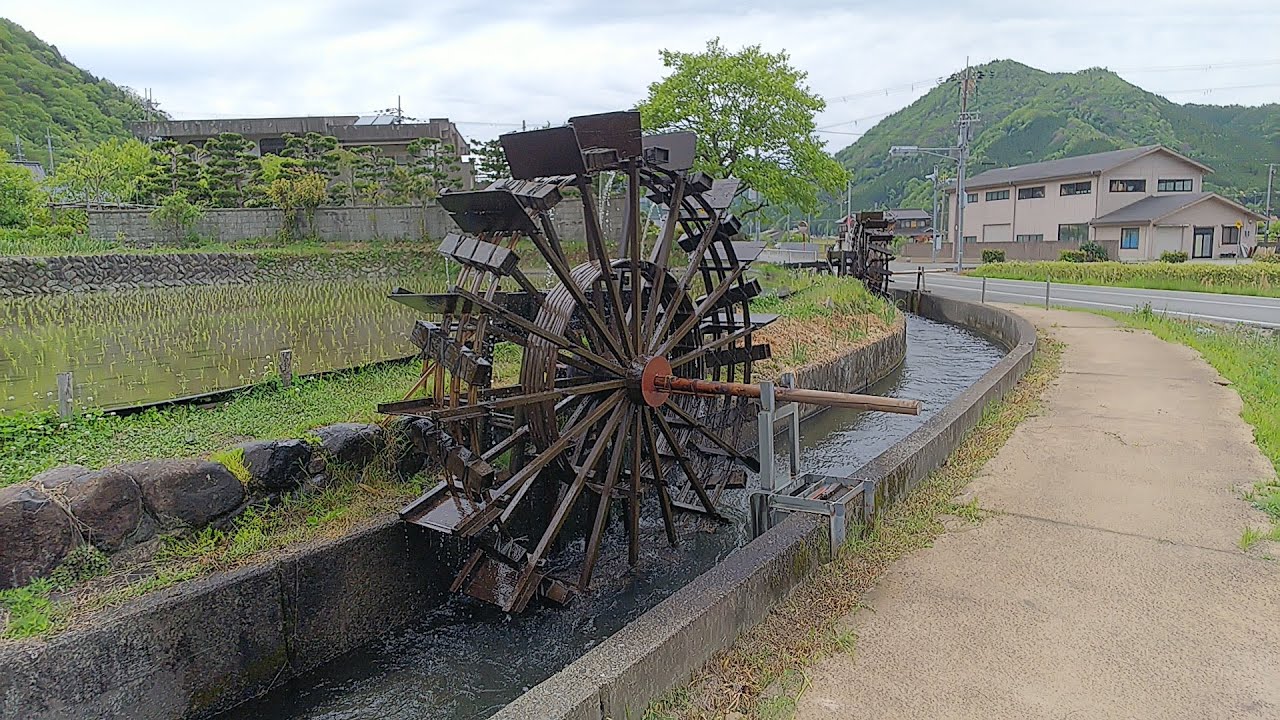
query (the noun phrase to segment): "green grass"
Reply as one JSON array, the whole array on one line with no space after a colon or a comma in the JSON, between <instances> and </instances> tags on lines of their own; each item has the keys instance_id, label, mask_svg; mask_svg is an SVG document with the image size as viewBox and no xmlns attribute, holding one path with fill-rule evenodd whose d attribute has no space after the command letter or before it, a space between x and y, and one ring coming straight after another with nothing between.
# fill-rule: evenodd
<instances>
[{"instance_id":1,"label":"green grass","mask_svg":"<svg viewBox=\"0 0 1280 720\"><path fill-rule=\"evenodd\" d=\"M972 276L1033 281L1135 288L1220 293L1273 297L1280 297L1280 264L1255 262L1239 264L1193 263L1121 263L1117 262L1079 263L1053 261L1049 262L1009 262L985 264L965 273Z\"/></svg>"},{"instance_id":2,"label":"green grass","mask_svg":"<svg viewBox=\"0 0 1280 720\"><path fill-rule=\"evenodd\" d=\"M1280 410L1280 335L1240 326L1221 326L1173 318L1153 312L1147 307L1130 313L1096 311L1128 326L1147 330L1165 341L1180 343L1196 350L1224 377L1231 382L1243 401L1241 416L1253 429L1255 441L1262 453L1274 466L1278 477L1257 484L1246 496L1251 503L1268 514L1275 525L1275 532L1280 532Z\"/></svg>"},{"instance_id":3,"label":"green grass","mask_svg":"<svg viewBox=\"0 0 1280 720\"><path fill-rule=\"evenodd\" d=\"M94 467L142 459L202 456L241 441L257 438L300 437L315 427L340 421L374 421L376 403L400 399L419 377L420 364L411 360L295 381L292 387L286 390L274 381L237 394L228 401L211 408L187 405L151 410L125 417L90 411L63 422L53 412L19 413L0 417L0 486L24 481L36 473L57 465L73 463Z\"/></svg>"}]
</instances>

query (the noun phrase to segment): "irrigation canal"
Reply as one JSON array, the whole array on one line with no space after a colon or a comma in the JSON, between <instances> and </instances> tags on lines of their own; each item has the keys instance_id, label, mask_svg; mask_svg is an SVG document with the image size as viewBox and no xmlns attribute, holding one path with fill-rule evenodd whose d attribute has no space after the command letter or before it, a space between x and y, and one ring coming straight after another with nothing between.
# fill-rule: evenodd
<instances>
[{"instance_id":1,"label":"irrigation canal","mask_svg":"<svg viewBox=\"0 0 1280 720\"><path fill-rule=\"evenodd\" d=\"M550 676L747 542L745 490L731 498L736 522L722 527L691 518L682 520L682 547L667 548L660 521L645 528L644 556L637 572L628 573L620 527L602 554L592 595L577 598L565 608L535 607L517 618L460 597L452 597L413 625L345 655L317 671L285 683L264 696L220 716L219 720L246 720L265 717L287 720L350 720L370 718L468 720L487 718L516 696ZM872 390L878 394L919 399L924 404L919 417L832 409L802 425L803 468L833 474L852 471L905 436L975 381L1003 355L1001 347L958 327L908 316L908 354L902 367Z\"/></svg>"}]
</instances>

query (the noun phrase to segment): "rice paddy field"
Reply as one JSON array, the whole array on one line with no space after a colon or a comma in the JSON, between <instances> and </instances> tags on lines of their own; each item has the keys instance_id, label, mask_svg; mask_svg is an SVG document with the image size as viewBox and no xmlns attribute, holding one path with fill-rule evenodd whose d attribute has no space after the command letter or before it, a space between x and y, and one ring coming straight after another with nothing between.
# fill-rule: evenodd
<instances>
[{"instance_id":1,"label":"rice paddy field","mask_svg":"<svg viewBox=\"0 0 1280 720\"><path fill-rule=\"evenodd\" d=\"M1051 261L1047 262L1005 262L987 263L965 273L971 276L1043 282L1047 280L1058 283L1151 289L1206 292L1271 297L1280 297L1280 263L1252 262L1233 264L1195 262L1187 263L1131 263L1111 262L1081 263Z\"/></svg>"},{"instance_id":2,"label":"rice paddy field","mask_svg":"<svg viewBox=\"0 0 1280 720\"><path fill-rule=\"evenodd\" d=\"M386 298L397 284L424 292L443 289L443 278L424 275L382 280L331 281L152 289L123 292L37 296L0 301L0 407L6 413L56 407L56 374L72 371L76 407L110 409L239 387L260 382L276 375L275 361L280 350L292 349L294 374L307 374L350 367L413 354L408 338L414 313Z\"/></svg>"}]
</instances>

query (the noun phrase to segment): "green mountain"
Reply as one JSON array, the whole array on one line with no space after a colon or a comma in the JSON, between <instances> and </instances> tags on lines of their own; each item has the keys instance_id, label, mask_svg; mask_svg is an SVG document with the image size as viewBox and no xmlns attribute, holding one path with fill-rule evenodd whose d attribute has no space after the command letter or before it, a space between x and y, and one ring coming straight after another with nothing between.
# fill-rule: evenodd
<instances>
[{"instance_id":1,"label":"green mountain","mask_svg":"<svg viewBox=\"0 0 1280 720\"><path fill-rule=\"evenodd\" d=\"M0 17L0 148L14 156L16 149L16 137L20 135L25 157L47 164L46 131L52 136L55 158L61 160L77 150L94 145L110 137L129 137L127 123L157 116L135 92L98 78L69 62L57 49L11 21Z\"/></svg>"},{"instance_id":2,"label":"green mountain","mask_svg":"<svg viewBox=\"0 0 1280 720\"><path fill-rule=\"evenodd\" d=\"M1216 172L1205 177L1206 188L1247 204L1261 206L1266 186L1266 161L1280 161L1280 103L1255 107L1178 104L1140 88L1103 69L1093 68L1073 73L1047 73L1010 60L1000 60L975 68L979 76L969 107L981 115L973 133L971 175L988 169L1135 146L1159 143L1213 167ZM891 145L950 146L956 143L955 119L960 108L959 82L944 82L907 107L883 119L856 142L835 155L852 173L854 207L930 207L932 188L922 177L932 171L934 157L889 158ZM948 176L954 173L952 162L939 160Z\"/></svg>"}]
</instances>

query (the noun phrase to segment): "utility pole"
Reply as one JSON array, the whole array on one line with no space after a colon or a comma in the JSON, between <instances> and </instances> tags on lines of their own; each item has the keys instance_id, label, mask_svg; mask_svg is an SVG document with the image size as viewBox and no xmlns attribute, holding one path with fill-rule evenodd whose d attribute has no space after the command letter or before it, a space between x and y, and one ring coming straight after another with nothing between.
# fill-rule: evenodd
<instances>
[{"instance_id":1,"label":"utility pole","mask_svg":"<svg viewBox=\"0 0 1280 720\"><path fill-rule=\"evenodd\" d=\"M957 170L956 196L957 200L956 223L956 232L954 241L956 272L961 272L963 268L964 220L964 211L967 200L967 194L965 190L965 181L969 151L970 127L977 120L977 114L968 111L968 102L975 78L972 75L968 59L966 57L966 67L961 80L961 111L958 119Z\"/></svg>"},{"instance_id":2,"label":"utility pole","mask_svg":"<svg viewBox=\"0 0 1280 720\"><path fill-rule=\"evenodd\" d=\"M1268 230L1272 221L1271 212L1271 204L1273 181L1277 163L1270 163L1268 166L1268 178L1265 205L1265 212Z\"/></svg>"},{"instance_id":3,"label":"utility pole","mask_svg":"<svg viewBox=\"0 0 1280 720\"><path fill-rule=\"evenodd\" d=\"M54 155L50 128L46 126L46 141L49 161L48 174L52 175L54 171Z\"/></svg>"},{"instance_id":4,"label":"utility pole","mask_svg":"<svg viewBox=\"0 0 1280 720\"><path fill-rule=\"evenodd\" d=\"M931 227L932 242L931 255L931 262L937 262L937 254L940 246L939 227L940 214L938 190L941 180L940 165L935 163L932 175L932 210L930 223Z\"/></svg>"},{"instance_id":5,"label":"utility pole","mask_svg":"<svg viewBox=\"0 0 1280 720\"><path fill-rule=\"evenodd\" d=\"M24 161L25 159L22 143L21 135L15 134L15 141L16 155L15 159L18 161Z\"/></svg>"}]
</instances>

